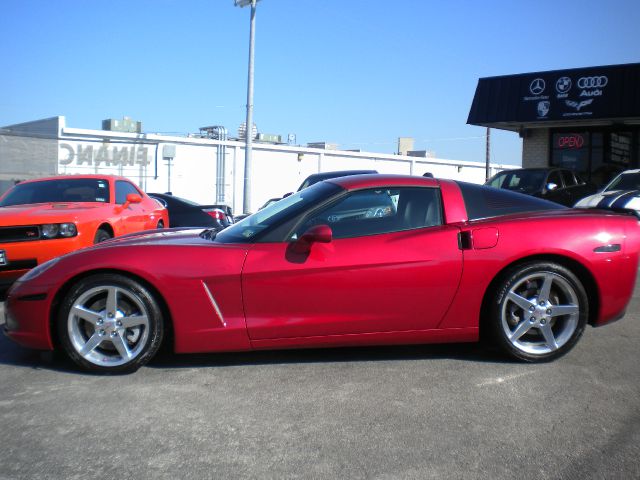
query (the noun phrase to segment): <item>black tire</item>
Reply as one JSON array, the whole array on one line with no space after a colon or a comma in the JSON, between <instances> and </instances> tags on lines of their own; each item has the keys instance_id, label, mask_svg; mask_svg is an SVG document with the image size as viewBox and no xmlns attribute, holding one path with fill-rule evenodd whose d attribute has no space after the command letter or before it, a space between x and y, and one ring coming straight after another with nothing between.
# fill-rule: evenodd
<instances>
[{"instance_id":1,"label":"black tire","mask_svg":"<svg viewBox=\"0 0 640 480\"><path fill-rule=\"evenodd\" d=\"M529 362L542 362L554 360L565 354L574 347L584 331L588 318L588 298L584 287L578 278L567 267L551 262L531 262L513 267L504 274L495 292L495 298L491 300L490 317L487 325L490 331L490 337L495 346L513 358Z\"/></svg>"},{"instance_id":2,"label":"black tire","mask_svg":"<svg viewBox=\"0 0 640 480\"><path fill-rule=\"evenodd\" d=\"M94 237L94 244L97 244L110 239L112 238L112 235L106 230L101 228L99 229L98 229Z\"/></svg>"},{"instance_id":3,"label":"black tire","mask_svg":"<svg viewBox=\"0 0 640 480\"><path fill-rule=\"evenodd\" d=\"M78 281L65 296L60 306L57 321L57 332L62 347L71 360L85 370L109 373L121 373L135 371L153 358L162 344L164 333L164 321L162 311L152 293L140 282L121 274L96 274Z\"/></svg>"},{"instance_id":4,"label":"black tire","mask_svg":"<svg viewBox=\"0 0 640 480\"><path fill-rule=\"evenodd\" d=\"M163 221L159 221L157 225L157 229L163 229L164 227L164 223Z\"/></svg>"}]
</instances>

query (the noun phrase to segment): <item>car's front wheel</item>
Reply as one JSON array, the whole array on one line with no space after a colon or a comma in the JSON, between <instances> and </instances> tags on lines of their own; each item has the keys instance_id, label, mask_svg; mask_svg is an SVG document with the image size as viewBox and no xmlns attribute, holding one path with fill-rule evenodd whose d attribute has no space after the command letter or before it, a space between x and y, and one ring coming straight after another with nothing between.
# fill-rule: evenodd
<instances>
[{"instance_id":1,"label":"car's front wheel","mask_svg":"<svg viewBox=\"0 0 640 480\"><path fill-rule=\"evenodd\" d=\"M74 285L64 298L60 309L57 323L59 339L68 356L81 367L88 370L108 372L126 372L133 371L145 364L155 355L162 343L164 328L162 312L154 296L147 287L135 280L126 276L117 274L96 274L81 280Z\"/></svg>"},{"instance_id":2,"label":"car's front wheel","mask_svg":"<svg viewBox=\"0 0 640 480\"><path fill-rule=\"evenodd\" d=\"M102 228L98 229L94 237L94 244L97 244L108 240L112 238L112 235L106 230Z\"/></svg>"},{"instance_id":3,"label":"car's front wheel","mask_svg":"<svg viewBox=\"0 0 640 480\"><path fill-rule=\"evenodd\" d=\"M513 357L530 362L549 361L564 355L576 344L583 332L588 318L588 300L584 287L578 278L569 270L563 266L552 262L532 262L515 267L505 274L497 290L497 296L492 303L490 323L493 338L498 347Z\"/></svg>"}]
</instances>

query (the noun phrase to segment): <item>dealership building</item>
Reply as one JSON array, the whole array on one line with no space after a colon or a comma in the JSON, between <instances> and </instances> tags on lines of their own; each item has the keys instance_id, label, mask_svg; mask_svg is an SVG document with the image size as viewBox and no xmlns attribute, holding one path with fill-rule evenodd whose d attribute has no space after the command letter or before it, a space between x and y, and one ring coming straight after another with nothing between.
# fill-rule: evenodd
<instances>
[{"instance_id":1,"label":"dealership building","mask_svg":"<svg viewBox=\"0 0 640 480\"><path fill-rule=\"evenodd\" d=\"M0 194L17 181L45 176L65 174L115 174L128 177L147 192L170 192L203 204L224 203L231 206L235 212L243 211L245 140L228 138L227 129L221 126L203 127L198 134L186 136L170 136L143 132L140 123L129 119L104 121L101 130L69 127L62 116L0 127ZM381 173L422 175L427 171L437 177L455 179L482 184L485 179L485 163L435 158L430 152L406 150L399 141L398 154L340 150L336 146L322 142L301 146L282 143L278 137L255 133L253 151L250 211L255 211L268 200L295 190L309 174L339 170L375 170ZM490 175L509 167L492 163L489 167Z\"/></svg>"},{"instance_id":2,"label":"dealership building","mask_svg":"<svg viewBox=\"0 0 640 480\"><path fill-rule=\"evenodd\" d=\"M578 173L585 179L599 185L606 183L612 176L623 170L640 167L640 63L540 72L484 78L479 80L468 119L469 124L517 132L523 140L522 167L567 167Z\"/></svg>"}]
</instances>

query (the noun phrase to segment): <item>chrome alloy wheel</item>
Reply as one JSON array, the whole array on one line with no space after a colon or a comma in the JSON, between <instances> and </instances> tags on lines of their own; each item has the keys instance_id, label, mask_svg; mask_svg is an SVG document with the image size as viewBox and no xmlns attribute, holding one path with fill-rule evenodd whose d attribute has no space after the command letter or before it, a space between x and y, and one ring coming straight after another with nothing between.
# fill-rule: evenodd
<instances>
[{"instance_id":1,"label":"chrome alloy wheel","mask_svg":"<svg viewBox=\"0 0 640 480\"><path fill-rule=\"evenodd\" d=\"M543 271L537 271L526 276L518 281L510 288L502 305L501 314L501 326L509 342L517 349L528 354L537 355L543 355L557 351L571 339L579 324L580 312L578 294L572 285L563 277L555 273Z\"/></svg>"},{"instance_id":2,"label":"chrome alloy wheel","mask_svg":"<svg viewBox=\"0 0 640 480\"><path fill-rule=\"evenodd\" d=\"M105 285L92 288L80 295L72 304L67 319L67 327L70 343L79 355L92 364L105 367L112 367L122 365L138 357L146 345L149 333L149 313L142 300L135 292L121 287Z\"/></svg>"}]
</instances>

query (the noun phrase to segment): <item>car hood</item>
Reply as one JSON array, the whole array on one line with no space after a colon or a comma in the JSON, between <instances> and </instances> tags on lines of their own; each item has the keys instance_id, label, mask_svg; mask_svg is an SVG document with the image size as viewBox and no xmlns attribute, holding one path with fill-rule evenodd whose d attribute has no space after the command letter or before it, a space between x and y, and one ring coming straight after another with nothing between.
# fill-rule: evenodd
<instances>
[{"instance_id":1,"label":"car hood","mask_svg":"<svg viewBox=\"0 0 640 480\"><path fill-rule=\"evenodd\" d=\"M582 199L576 203L575 207L582 208L627 208L630 201L635 199L635 204L640 196L640 191L636 190L610 190L612 191L599 192Z\"/></svg>"},{"instance_id":2,"label":"car hood","mask_svg":"<svg viewBox=\"0 0 640 480\"><path fill-rule=\"evenodd\" d=\"M131 246L166 245L211 245L216 233L213 229L207 230L200 228L171 228L139 232L114 238L91 247L94 249ZM206 234L200 235L202 232L206 232Z\"/></svg>"},{"instance_id":3,"label":"car hood","mask_svg":"<svg viewBox=\"0 0 640 480\"><path fill-rule=\"evenodd\" d=\"M37 223L47 223L57 221L63 216L65 221L72 221L82 216L92 212L109 204L77 202L71 202L69 203L44 203L38 204L16 205L0 207L0 225L6 226L11 225L25 225Z\"/></svg>"}]
</instances>

